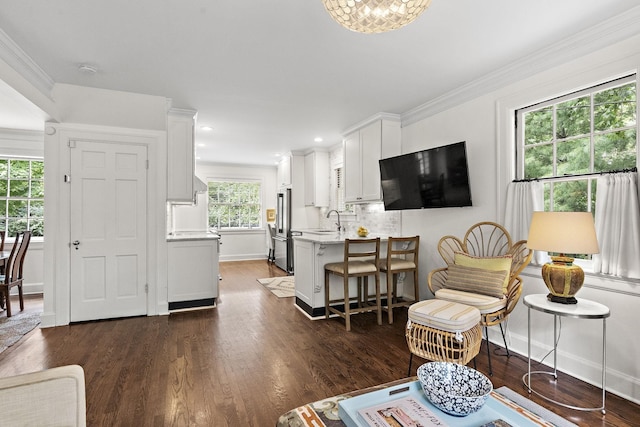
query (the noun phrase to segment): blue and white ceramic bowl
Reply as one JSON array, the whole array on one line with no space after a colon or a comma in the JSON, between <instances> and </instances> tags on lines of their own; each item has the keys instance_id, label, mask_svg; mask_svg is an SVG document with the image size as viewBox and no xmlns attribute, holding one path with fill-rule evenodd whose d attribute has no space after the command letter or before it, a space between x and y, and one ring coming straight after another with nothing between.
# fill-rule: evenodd
<instances>
[{"instance_id":1,"label":"blue and white ceramic bowl","mask_svg":"<svg viewBox=\"0 0 640 427\"><path fill-rule=\"evenodd\" d=\"M432 404L444 412L454 416L466 416L478 410L482 407L493 388L491 381L483 374L471 368L458 364L447 362L432 362L421 365L418 369L417 375L426 396Z\"/></svg>"}]
</instances>

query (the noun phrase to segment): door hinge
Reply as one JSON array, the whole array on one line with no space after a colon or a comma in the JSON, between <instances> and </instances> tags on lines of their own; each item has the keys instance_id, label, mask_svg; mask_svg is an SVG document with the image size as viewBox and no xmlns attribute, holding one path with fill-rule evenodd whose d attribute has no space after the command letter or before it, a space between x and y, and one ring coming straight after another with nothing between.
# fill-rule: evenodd
<instances>
[{"instance_id":1,"label":"door hinge","mask_svg":"<svg viewBox=\"0 0 640 427\"><path fill-rule=\"evenodd\" d=\"M71 182L71 178L70 175L66 174L65 174L63 178L63 180L65 183L69 183Z\"/></svg>"},{"instance_id":2,"label":"door hinge","mask_svg":"<svg viewBox=\"0 0 640 427\"><path fill-rule=\"evenodd\" d=\"M145 293L148 293L149 291L149 285L147 284L145 284Z\"/></svg>"},{"instance_id":3,"label":"door hinge","mask_svg":"<svg viewBox=\"0 0 640 427\"><path fill-rule=\"evenodd\" d=\"M68 143L67 144L69 148L76 148L76 141L74 140L68 140Z\"/></svg>"}]
</instances>

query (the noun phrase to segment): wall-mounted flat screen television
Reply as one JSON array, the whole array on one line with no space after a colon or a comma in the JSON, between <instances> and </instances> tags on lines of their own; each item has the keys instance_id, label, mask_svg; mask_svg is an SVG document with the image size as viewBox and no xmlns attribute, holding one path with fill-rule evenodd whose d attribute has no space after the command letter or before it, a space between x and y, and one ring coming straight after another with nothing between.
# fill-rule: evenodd
<instances>
[{"instance_id":1,"label":"wall-mounted flat screen television","mask_svg":"<svg viewBox=\"0 0 640 427\"><path fill-rule=\"evenodd\" d=\"M465 141L452 144L379 160L384 205L386 210L394 210L472 206Z\"/></svg>"}]
</instances>

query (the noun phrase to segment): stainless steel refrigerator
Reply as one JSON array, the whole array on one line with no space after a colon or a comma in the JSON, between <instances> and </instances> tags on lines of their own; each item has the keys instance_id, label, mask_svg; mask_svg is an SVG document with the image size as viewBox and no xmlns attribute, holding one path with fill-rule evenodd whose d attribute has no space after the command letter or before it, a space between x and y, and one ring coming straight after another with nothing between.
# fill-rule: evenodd
<instances>
[{"instance_id":1,"label":"stainless steel refrigerator","mask_svg":"<svg viewBox=\"0 0 640 427\"><path fill-rule=\"evenodd\" d=\"M292 214L291 203L291 189L282 189L277 195L277 204L275 232L275 264L289 274L293 274L293 242L291 238L291 218Z\"/></svg>"}]
</instances>

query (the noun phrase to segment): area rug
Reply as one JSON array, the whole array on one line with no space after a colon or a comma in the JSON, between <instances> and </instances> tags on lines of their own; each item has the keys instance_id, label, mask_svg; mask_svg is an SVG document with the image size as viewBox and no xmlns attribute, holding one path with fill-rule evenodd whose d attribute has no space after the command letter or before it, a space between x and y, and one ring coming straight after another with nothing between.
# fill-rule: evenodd
<instances>
[{"instance_id":1,"label":"area rug","mask_svg":"<svg viewBox=\"0 0 640 427\"><path fill-rule=\"evenodd\" d=\"M270 278L258 279L258 282L263 285L268 289L275 295L280 298L292 297L295 296L295 291L294 276L284 276L282 277L276 277Z\"/></svg>"},{"instance_id":2,"label":"area rug","mask_svg":"<svg viewBox=\"0 0 640 427\"><path fill-rule=\"evenodd\" d=\"M19 341L23 336L40 324L41 318L40 313L29 313L25 314L21 313L17 313L8 319L4 313L0 319L0 352L2 352L12 345Z\"/></svg>"}]
</instances>

